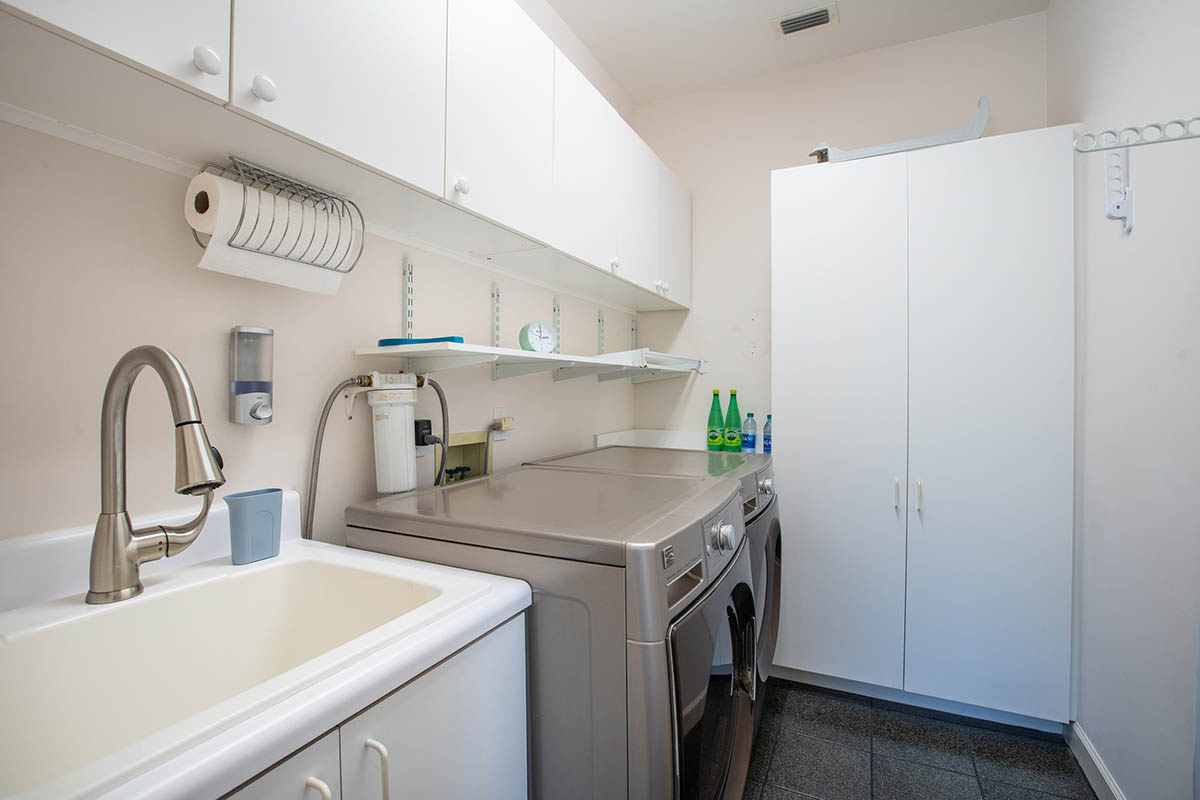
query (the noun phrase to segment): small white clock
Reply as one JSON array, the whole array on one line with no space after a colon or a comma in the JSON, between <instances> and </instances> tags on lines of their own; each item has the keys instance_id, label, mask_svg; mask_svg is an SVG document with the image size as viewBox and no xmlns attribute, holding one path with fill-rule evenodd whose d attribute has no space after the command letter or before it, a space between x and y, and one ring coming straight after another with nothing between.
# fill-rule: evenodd
<instances>
[{"instance_id":1,"label":"small white clock","mask_svg":"<svg viewBox=\"0 0 1200 800\"><path fill-rule=\"evenodd\" d=\"M553 353L558 345L556 330L548 323L541 320L536 320L527 324L521 329L519 337L520 347L525 350L542 353Z\"/></svg>"}]
</instances>

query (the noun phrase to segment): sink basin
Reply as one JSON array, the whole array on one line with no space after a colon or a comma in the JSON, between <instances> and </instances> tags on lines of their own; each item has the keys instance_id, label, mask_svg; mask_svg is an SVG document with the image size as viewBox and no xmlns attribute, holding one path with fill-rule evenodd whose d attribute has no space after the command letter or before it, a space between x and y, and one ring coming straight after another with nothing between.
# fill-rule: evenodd
<instances>
[{"instance_id":1,"label":"sink basin","mask_svg":"<svg viewBox=\"0 0 1200 800\"><path fill-rule=\"evenodd\" d=\"M445 616L488 589L486 582L468 580L471 574L309 542L293 542L279 558L235 568L225 558L147 580L143 596L109 606L87 607L79 596L0 614L0 797L31 791L30 796L93 796L271 706ZM434 663L446 653L430 654Z\"/></svg>"}]
</instances>

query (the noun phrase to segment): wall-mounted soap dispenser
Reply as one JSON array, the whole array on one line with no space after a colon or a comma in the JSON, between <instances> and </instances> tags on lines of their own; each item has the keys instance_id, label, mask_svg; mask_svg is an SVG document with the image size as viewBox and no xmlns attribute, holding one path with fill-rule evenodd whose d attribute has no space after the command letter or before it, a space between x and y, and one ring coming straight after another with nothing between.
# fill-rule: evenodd
<instances>
[{"instance_id":1,"label":"wall-mounted soap dispenser","mask_svg":"<svg viewBox=\"0 0 1200 800\"><path fill-rule=\"evenodd\" d=\"M273 329L259 327L239 326L231 329L230 342L230 421L239 424L262 425L269 423L273 416L272 386L273 354Z\"/></svg>"}]
</instances>

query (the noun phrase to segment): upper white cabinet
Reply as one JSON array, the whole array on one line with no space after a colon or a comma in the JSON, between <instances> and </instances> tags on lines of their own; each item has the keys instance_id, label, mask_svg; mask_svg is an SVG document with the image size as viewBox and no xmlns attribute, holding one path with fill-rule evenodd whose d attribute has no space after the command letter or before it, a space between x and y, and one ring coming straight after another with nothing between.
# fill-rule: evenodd
<instances>
[{"instance_id":1,"label":"upper white cabinet","mask_svg":"<svg viewBox=\"0 0 1200 800\"><path fill-rule=\"evenodd\" d=\"M347 6L315 0L244 0L234 5L235 37L232 102L237 107L278 126L430 192L441 195L445 136L446 0L408 0L402 3L364 3Z\"/></svg>"},{"instance_id":2,"label":"upper white cabinet","mask_svg":"<svg viewBox=\"0 0 1200 800\"><path fill-rule=\"evenodd\" d=\"M108 0L101 2L50 0L7 0L7 6L128 61L150 69L222 102L228 99L230 55L230 0Z\"/></svg>"},{"instance_id":3,"label":"upper white cabinet","mask_svg":"<svg viewBox=\"0 0 1200 800\"><path fill-rule=\"evenodd\" d=\"M772 174L773 409L780 439L794 444L776 453L776 479L798 517L784 531L785 549L805 556L785 562L777 664L1043 719L1065 721L1069 716L1073 518L1074 349L1073 154L1070 128L1052 128L843 163L811 165Z\"/></svg>"},{"instance_id":4,"label":"upper white cabinet","mask_svg":"<svg viewBox=\"0 0 1200 800\"><path fill-rule=\"evenodd\" d=\"M554 72L554 135L552 228L549 241L554 247L584 262L630 277L618 255L619 212L621 197L616 165L621 157L620 145L626 124L603 96L562 53L556 50Z\"/></svg>"},{"instance_id":5,"label":"upper white cabinet","mask_svg":"<svg viewBox=\"0 0 1200 800\"><path fill-rule=\"evenodd\" d=\"M449 0L447 45L445 198L545 243L550 237L553 189L554 77L554 47L550 40L513 0Z\"/></svg>"}]
</instances>

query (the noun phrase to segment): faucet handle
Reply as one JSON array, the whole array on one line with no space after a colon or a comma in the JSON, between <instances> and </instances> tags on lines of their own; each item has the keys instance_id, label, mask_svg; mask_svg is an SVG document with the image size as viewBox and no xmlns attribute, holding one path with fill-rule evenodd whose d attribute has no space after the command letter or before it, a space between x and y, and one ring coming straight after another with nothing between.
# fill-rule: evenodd
<instances>
[{"instance_id":1,"label":"faucet handle","mask_svg":"<svg viewBox=\"0 0 1200 800\"><path fill-rule=\"evenodd\" d=\"M214 446L210 445L210 448L214 459L217 465L218 469L223 470L224 466L223 458L218 449Z\"/></svg>"}]
</instances>

